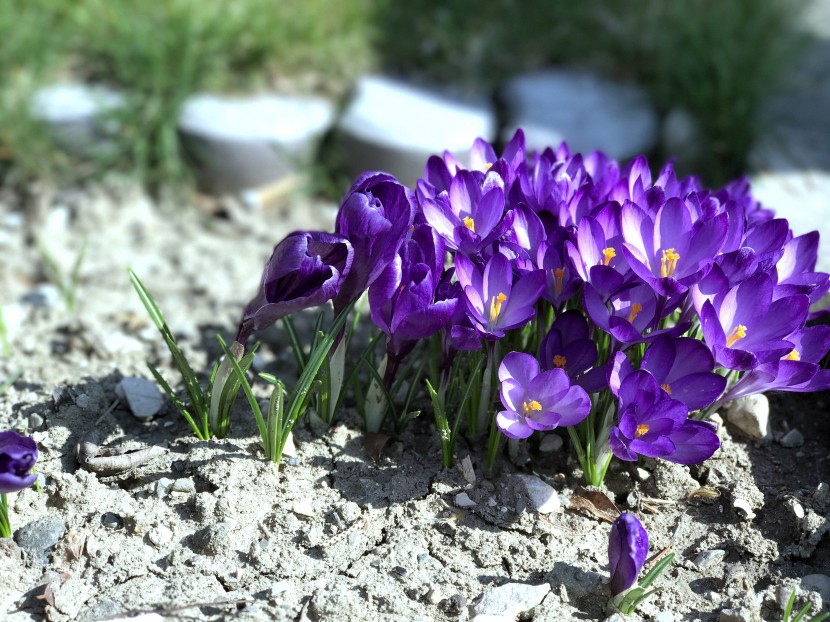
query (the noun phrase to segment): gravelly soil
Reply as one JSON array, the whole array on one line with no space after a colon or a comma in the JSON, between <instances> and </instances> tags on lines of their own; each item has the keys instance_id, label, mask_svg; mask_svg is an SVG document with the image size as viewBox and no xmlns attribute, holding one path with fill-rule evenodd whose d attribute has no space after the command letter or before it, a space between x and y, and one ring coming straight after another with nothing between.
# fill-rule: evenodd
<instances>
[{"instance_id":1,"label":"gravelly soil","mask_svg":"<svg viewBox=\"0 0 830 622\"><path fill-rule=\"evenodd\" d=\"M196 210L160 209L127 183L110 184L45 198L38 222L21 222L22 209L8 196L0 205L0 298L11 333L12 357L0 359L0 380L19 370L23 374L0 399L0 426L34 434L39 443L45 487L10 496L16 539L0 541L0 616L4 620L89 621L153 611L168 619L315 620L464 620L474 615L478 597L505 582L549 586L550 592L523 617L536 620L602 619L611 614L607 585L607 523L587 514L565 511L539 516L515 473L534 473L556 488L566 503L581 483L579 469L563 450L542 454L536 442L527 447L528 462L501 456L494 473L485 473L479 444L460 442L458 457L470 456L477 477L470 484L459 469L442 470L437 439L428 420L418 420L400 437L389 441L379 456L368 456L355 413L349 412L329 431L307 420L295 430L296 455L277 469L263 460L253 418L240 400L230 436L223 441L197 442L169 403L152 421L138 421L116 397L115 386L124 376L148 376L145 359L172 375L167 353L131 289L125 270L133 266L155 296L195 368L204 368L217 354L216 331L228 336L243 305L256 288L262 264L279 238L293 228L331 228L331 207L298 200L291 214L242 214L229 203L226 218L204 216ZM637 512L651 535L651 554L671 546L678 558L658 584L663 589L640 608L641 620L780 620L782 602L806 575L830 574L830 426L826 424L827 395L772 397L773 437L797 426L807 440L801 448L785 448L773 440L753 444L728 427L721 430L724 446L702 467L689 468L653 461L613 468L605 491L622 510ZM124 475L100 476L78 467L74 446L93 427L101 433L101 445L168 448L166 454ZM46 274L32 239L39 239L67 270L83 240L88 240L75 313L68 313ZM275 330L263 334L262 366L277 373L291 368L285 341ZM733 508L736 499L747 502L755 515L748 519ZM455 496L465 490L476 506L456 508ZM819 592L803 588L800 598L821 605Z\"/></svg>"}]
</instances>

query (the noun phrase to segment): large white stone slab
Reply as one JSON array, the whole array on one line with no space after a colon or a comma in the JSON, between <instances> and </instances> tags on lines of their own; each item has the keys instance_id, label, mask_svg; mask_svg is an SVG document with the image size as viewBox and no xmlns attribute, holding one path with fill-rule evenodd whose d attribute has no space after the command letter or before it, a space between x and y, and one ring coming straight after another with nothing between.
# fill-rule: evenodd
<instances>
[{"instance_id":1,"label":"large white stone slab","mask_svg":"<svg viewBox=\"0 0 830 622\"><path fill-rule=\"evenodd\" d=\"M334 117L334 108L325 98L264 95L246 97L235 97L210 94L199 94L188 99L183 106L178 124L183 147L195 169L200 186L210 192L225 193L271 185L295 173L300 172L311 163L318 141L330 126Z\"/></svg>"},{"instance_id":2,"label":"large white stone slab","mask_svg":"<svg viewBox=\"0 0 830 622\"><path fill-rule=\"evenodd\" d=\"M572 151L585 153L600 149L614 159L626 159L647 152L655 145L658 138L658 117L644 92L633 85L612 82L591 74L565 70L552 70L515 77L504 86L502 98L508 111L508 120L502 139L508 141L518 127L524 129L528 149L541 150L549 146L555 147L565 140Z\"/></svg>"},{"instance_id":3,"label":"large white stone slab","mask_svg":"<svg viewBox=\"0 0 830 622\"><path fill-rule=\"evenodd\" d=\"M339 123L341 138L349 173L354 176L366 170L382 170L393 174L403 183L412 184L423 175L428 156L449 150L462 158L477 137L492 141L496 132L496 117L491 105L481 101L466 101L441 92L417 87L381 76L367 76L358 81L353 95Z\"/></svg>"}]
</instances>

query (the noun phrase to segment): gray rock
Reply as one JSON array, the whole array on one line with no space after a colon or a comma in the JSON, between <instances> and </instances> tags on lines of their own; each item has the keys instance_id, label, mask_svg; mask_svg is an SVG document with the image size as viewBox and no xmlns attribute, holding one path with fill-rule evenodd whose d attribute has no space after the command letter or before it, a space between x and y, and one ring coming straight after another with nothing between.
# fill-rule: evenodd
<instances>
[{"instance_id":1,"label":"gray rock","mask_svg":"<svg viewBox=\"0 0 830 622\"><path fill-rule=\"evenodd\" d=\"M508 121L502 138L508 141L518 127L524 129L528 149L556 148L562 141L567 141L571 151L586 153L600 149L613 159L625 159L648 151L657 143L658 129L657 115L644 92L633 85L612 82L591 74L565 70L557 70L518 76L505 86L503 98L508 107Z\"/></svg>"},{"instance_id":2,"label":"gray rock","mask_svg":"<svg viewBox=\"0 0 830 622\"><path fill-rule=\"evenodd\" d=\"M794 428L782 436L779 441L782 446L786 448L795 448L802 447L805 441L803 435L798 430Z\"/></svg>"},{"instance_id":3,"label":"gray rock","mask_svg":"<svg viewBox=\"0 0 830 622\"><path fill-rule=\"evenodd\" d=\"M135 417L139 419L149 419L158 414L164 404L163 396L153 382L145 378L139 377L126 377L119 382L115 390L120 399L124 399Z\"/></svg>"},{"instance_id":4,"label":"gray rock","mask_svg":"<svg viewBox=\"0 0 830 622\"><path fill-rule=\"evenodd\" d=\"M381 76L368 76L361 79L356 86L354 96L348 105L339 125L343 146L349 155L349 173L355 175L366 170L384 170L396 176L402 183L412 184L424 174L425 165L429 156L448 150L458 157L469 148L478 136L488 140L495 138L496 124L495 114L487 103L460 100L441 92L419 88Z\"/></svg>"},{"instance_id":5,"label":"gray rock","mask_svg":"<svg viewBox=\"0 0 830 622\"><path fill-rule=\"evenodd\" d=\"M44 418L40 414L36 413L30 413L28 419L28 427L33 430L39 430L43 426L44 422Z\"/></svg>"},{"instance_id":6,"label":"gray rock","mask_svg":"<svg viewBox=\"0 0 830 622\"><path fill-rule=\"evenodd\" d=\"M543 453L553 453L559 451L563 445L563 441L562 437L554 433L548 433L550 434L545 434L539 446L539 451Z\"/></svg>"},{"instance_id":7,"label":"gray rock","mask_svg":"<svg viewBox=\"0 0 830 622\"><path fill-rule=\"evenodd\" d=\"M541 603L550 591L550 585L546 583L539 585L530 585L519 583L509 583L492 588L483 593L479 600L472 608L475 616L481 615L502 616L515 618L524 613L528 612Z\"/></svg>"},{"instance_id":8,"label":"gray rock","mask_svg":"<svg viewBox=\"0 0 830 622\"><path fill-rule=\"evenodd\" d=\"M26 551L33 559L42 564L48 563L48 554L50 549L63 537L67 530L65 523L56 517L47 516L24 526L15 532L15 540L20 547Z\"/></svg>"},{"instance_id":9,"label":"gray rock","mask_svg":"<svg viewBox=\"0 0 830 622\"><path fill-rule=\"evenodd\" d=\"M111 114L122 105L124 100L122 95L107 88L76 83L70 83L47 87L36 92L32 104L32 113L34 117L46 123L58 145L67 152L82 157L91 157L112 154L116 144L111 139L119 129Z\"/></svg>"},{"instance_id":10,"label":"gray rock","mask_svg":"<svg viewBox=\"0 0 830 622\"><path fill-rule=\"evenodd\" d=\"M555 489L537 477L532 475L519 474L515 476L522 482L529 498L535 509L541 514L548 514L559 510L560 506L560 501L557 493Z\"/></svg>"},{"instance_id":11,"label":"gray rock","mask_svg":"<svg viewBox=\"0 0 830 622\"><path fill-rule=\"evenodd\" d=\"M697 568L701 570L719 563L724 559L726 552L725 550L717 549L713 549L700 552L695 558L694 563Z\"/></svg>"},{"instance_id":12,"label":"gray rock","mask_svg":"<svg viewBox=\"0 0 830 622\"><path fill-rule=\"evenodd\" d=\"M172 542L174 534L170 528L162 524L156 525L158 526L153 527L147 532L147 536L150 542L157 547L161 547Z\"/></svg>"},{"instance_id":13,"label":"gray rock","mask_svg":"<svg viewBox=\"0 0 830 622\"><path fill-rule=\"evenodd\" d=\"M729 608L721 610L719 617L719 622L755 622L756 619L748 608L744 607L738 608Z\"/></svg>"},{"instance_id":14,"label":"gray rock","mask_svg":"<svg viewBox=\"0 0 830 622\"><path fill-rule=\"evenodd\" d=\"M171 491L175 482L169 478L161 478L155 482L155 493L157 497L162 498L167 497Z\"/></svg>"},{"instance_id":15,"label":"gray rock","mask_svg":"<svg viewBox=\"0 0 830 622\"><path fill-rule=\"evenodd\" d=\"M192 478L179 478L174 481L170 489L170 493L177 493L186 494L195 493L196 489L195 484Z\"/></svg>"},{"instance_id":16,"label":"gray rock","mask_svg":"<svg viewBox=\"0 0 830 622\"><path fill-rule=\"evenodd\" d=\"M310 164L319 139L331 125L334 115L333 107L327 100L314 97L263 95L243 98L206 94L199 94L188 99L183 106L178 125L184 149L195 165L199 184L207 191L220 194L267 187L273 192L277 192L276 185Z\"/></svg>"},{"instance_id":17,"label":"gray rock","mask_svg":"<svg viewBox=\"0 0 830 622\"><path fill-rule=\"evenodd\" d=\"M455 496L454 503L456 507L463 508L469 508L474 507L478 504L472 500L466 492L460 492Z\"/></svg>"},{"instance_id":18,"label":"gray rock","mask_svg":"<svg viewBox=\"0 0 830 622\"><path fill-rule=\"evenodd\" d=\"M193 547L196 552L211 556L215 556L223 553L231 548L231 527L228 523L220 522L208 526L199 530L193 534L192 541Z\"/></svg>"},{"instance_id":19,"label":"gray rock","mask_svg":"<svg viewBox=\"0 0 830 622\"><path fill-rule=\"evenodd\" d=\"M752 439L760 440L766 438L769 434L769 403L767 397L762 394L754 394L736 399L730 404L726 412L728 422L736 427Z\"/></svg>"}]
</instances>

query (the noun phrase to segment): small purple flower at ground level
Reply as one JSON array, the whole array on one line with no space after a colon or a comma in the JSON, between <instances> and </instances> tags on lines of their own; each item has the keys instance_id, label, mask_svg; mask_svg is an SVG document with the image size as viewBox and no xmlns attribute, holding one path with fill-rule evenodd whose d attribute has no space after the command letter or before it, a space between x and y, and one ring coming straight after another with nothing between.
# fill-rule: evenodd
<instances>
[{"instance_id":1,"label":"small purple flower at ground level","mask_svg":"<svg viewBox=\"0 0 830 622\"><path fill-rule=\"evenodd\" d=\"M33 485L37 478L36 474L30 472L38 458L38 451L35 441L28 437L23 436L12 430L0 432L0 494L4 494L18 491Z\"/></svg>"},{"instance_id":2,"label":"small purple flower at ground level","mask_svg":"<svg viewBox=\"0 0 830 622\"><path fill-rule=\"evenodd\" d=\"M248 303L237 331L236 341L244 345L251 333L266 327L294 312L323 304L336 295L345 276L349 272L353 258L352 246L344 237L327 233L298 231L289 235L276 246L264 269L258 294Z\"/></svg>"},{"instance_id":3,"label":"small purple flower at ground level","mask_svg":"<svg viewBox=\"0 0 830 622\"><path fill-rule=\"evenodd\" d=\"M360 176L346 195L336 218L335 233L348 239L354 249L354 262L334 300L335 313L338 313L367 289L394 258L409 231L414 219L414 196L411 190L398 182L392 175L378 172L368 172Z\"/></svg>"},{"instance_id":4,"label":"small purple flower at ground level","mask_svg":"<svg viewBox=\"0 0 830 622\"><path fill-rule=\"evenodd\" d=\"M557 369L541 372L538 361L531 355L512 351L502 361L498 373L501 384L501 399L506 410L497 413L496 422L502 433L511 438L527 438L536 430L546 431L561 426L575 425L587 416L592 405L586 391L578 386L572 386L565 370Z\"/></svg>"},{"instance_id":5,"label":"small purple flower at ground level","mask_svg":"<svg viewBox=\"0 0 830 622\"><path fill-rule=\"evenodd\" d=\"M622 513L614 522L610 531L608 550L610 577L610 587L612 595L616 596L630 589L636 582L648 554L649 542L648 534L640 522L632 513Z\"/></svg>"},{"instance_id":6,"label":"small purple flower at ground level","mask_svg":"<svg viewBox=\"0 0 830 622\"><path fill-rule=\"evenodd\" d=\"M458 280L462 285L469 317L482 337L489 340L498 340L504 336L505 331L523 325L535 315L534 306L545 286L545 276L543 271L537 270L524 274L515 281L510 260L501 253L497 253L487 262L483 274L470 259L460 254L455 256L455 264Z\"/></svg>"}]
</instances>

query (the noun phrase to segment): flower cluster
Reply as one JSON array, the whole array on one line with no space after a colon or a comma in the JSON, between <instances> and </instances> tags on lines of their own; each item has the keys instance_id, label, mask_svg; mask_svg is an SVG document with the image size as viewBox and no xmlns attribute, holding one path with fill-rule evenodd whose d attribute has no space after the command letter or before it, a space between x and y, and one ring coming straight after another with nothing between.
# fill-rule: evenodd
<instances>
[{"instance_id":1,"label":"flower cluster","mask_svg":"<svg viewBox=\"0 0 830 622\"><path fill-rule=\"evenodd\" d=\"M827 274L815 271L818 233L794 236L787 223L753 199L747 181L738 180L717 191L705 188L696 177L678 178L669 162L655 178L643 156L621 165L600 153L572 154L565 144L541 153L526 153L523 133L519 130L500 155L484 140L475 141L467 167L449 152L428 159L424 177L410 190L385 173L366 173L355 182L341 205L334 234L299 232L279 243L263 277L261 291L245 311L237 340L289 313L332 300L338 312L367 291L372 322L386 335L386 354L380 372L389 398L396 398L396 374L404 359L423 342L430 382L438 396L460 398L456 385L480 382L480 392L465 401L470 433L492 426L514 439L566 425L589 482L601 483L612 455L628 462L643 454L689 465L707 459L720 446L713 427L701 419L722 401L766 390L812 391L830 388L830 375L818 365L830 346L830 326L806 326L811 308L830 288ZM489 388L499 382L502 410L496 407ZM477 378L472 371L477 356L484 362Z\"/></svg>"}]
</instances>

